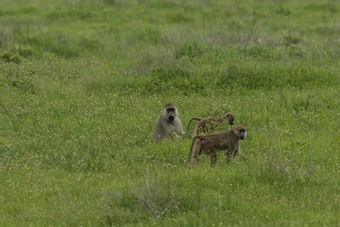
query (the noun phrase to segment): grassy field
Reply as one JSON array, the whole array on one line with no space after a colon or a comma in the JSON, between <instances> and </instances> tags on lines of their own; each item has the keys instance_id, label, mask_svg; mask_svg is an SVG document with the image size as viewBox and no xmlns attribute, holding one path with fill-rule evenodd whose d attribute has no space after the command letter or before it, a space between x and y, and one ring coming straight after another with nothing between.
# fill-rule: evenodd
<instances>
[{"instance_id":1,"label":"grassy field","mask_svg":"<svg viewBox=\"0 0 340 227\"><path fill-rule=\"evenodd\" d=\"M83 0L1 0L0 13L0 226L192 226L340 226L340 2L335 0L264 0L260 1L240 0L101 0L97 1ZM163 107L169 101L177 105L184 128L192 116L221 116L228 112L235 113L236 125L242 124L248 129L248 136L241 144L241 151L249 160L234 159L228 165L221 151L216 166L211 167L208 158L203 156L197 167L189 169L185 162L189 152L191 140L181 139L156 144L152 140L153 127Z\"/></svg>"}]
</instances>

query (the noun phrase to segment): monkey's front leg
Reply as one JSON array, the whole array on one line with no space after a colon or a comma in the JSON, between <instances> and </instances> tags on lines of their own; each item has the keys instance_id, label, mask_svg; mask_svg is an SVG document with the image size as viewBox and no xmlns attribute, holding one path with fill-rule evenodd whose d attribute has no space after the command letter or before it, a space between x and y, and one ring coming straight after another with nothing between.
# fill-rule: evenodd
<instances>
[{"instance_id":1,"label":"monkey's front leg","mask_svg":"<svg viewBox=\"0 0 340 227\"><path fill-rule=\"evenodd\" d=\"M174 139L183 138L185 135L180 134L182 133L175 132L171 132L168 137L168 138L173 140Z\"/></svg>"},{"instance_id":2,"label":"monkey's front leg","mask_svg":"<svg viewBox=\"0 0 340 227\"><path fill-rule=\"evenodd\" d=\"M240 150L240 146L238 143L238 146L236 148L233 156L235 157L238 156L242 158L243 160L247 160L247 157L242 154L241 154Z\"/></svg>"},{"instance_id":3,"label":"monkey's front leg","mask_svg":"<svg viewBox=\"0 0 340 227\"><path fill-rule=\"evenodd\" d=\"M228 146L228 150L226 154L226 160L228 164L230 161L230 159L233 153L234 149L234 147L230 146Z\"/></svg>"}]
</instances>

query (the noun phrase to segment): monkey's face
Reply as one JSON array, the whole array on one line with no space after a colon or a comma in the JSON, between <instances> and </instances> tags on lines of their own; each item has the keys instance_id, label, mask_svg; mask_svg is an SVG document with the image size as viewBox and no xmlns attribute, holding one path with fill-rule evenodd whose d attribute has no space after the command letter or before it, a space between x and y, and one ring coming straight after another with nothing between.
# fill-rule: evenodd
<instances>
[{"instance_id":1,"label":"monkey's face","mask_svg":"<svg viewBox=\"0 0 340 227\"><path fill-rule=\"evenodd\" d=\"M226 115L226 119L227 119L229 124L232 125L234 124L234 115L230 113L227 113Z\"/></svg>"},{"instance_id":2,"label":"monkey's face","mask_svg":"<svg viewBox=\"0 0 340 227\"><path fill-rule=\"evenodd\" d=\"M235 124L234 123L234 119L230 120L228 120L228 123L231 125Z\"/></svg>"},{"instance_id":3,"label":"monkey's face","mask_svg":"<svg viewBox=\"0 0 340 227\"><path fill-rule=\"evenodd\" d=\"M242 129L243 130L239 130L238 136L240 140L244 140L245 139L247 135L246 131Z\"/></svg>"},{"instance_id":4,"label":"monkey's face","mask_svg":"<svg viewBox=\"0 0 340 227\"><path fill-rule=\"evenodd\" d=\"M171 122L173 122L175 120L176 114L175 109L167 109L167 120Z\"/></svg>"},{"instance_id":5,"label":"monkey's face","mask_svg":"<svg viewBox=\"0 0 340 227\"><path fill-rule=\"evenodd\" d=\"M247 134L246 130L244 126L238 126L233 130L234 134L241 140L244 140L246 138Z\"/></svg>"}]
</instances>

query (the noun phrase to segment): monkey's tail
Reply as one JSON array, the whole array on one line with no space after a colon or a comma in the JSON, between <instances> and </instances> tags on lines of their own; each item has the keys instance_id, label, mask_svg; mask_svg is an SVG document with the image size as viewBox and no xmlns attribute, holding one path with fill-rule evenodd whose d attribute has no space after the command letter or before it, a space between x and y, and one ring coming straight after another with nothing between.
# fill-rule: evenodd
<instances>
[{"instance_id":1,"label":"monkey's tail","mask_svg":"<svg viewBox=\"0 0 340 227\"><path fill-rule=\"evenodd\" d=\"M189 121L187 128L187 133L185 134L188 134L191 122L194 120L200 121L204 118L198 117L192 117Z\"/></svg>"},{"instance_id":2,"label":"monkey's tail","mask_svg":"<svg viewBox=\"0 0 340 227\"><path fill-rule=\"evenodd\" d=\"M187 163L189 163L191 157L194 144L197 138L198 139L201 137L199 135L195 135L192 140L192 142L190 150L189 156L186 162Z\"/></svg>"}]
</instances>

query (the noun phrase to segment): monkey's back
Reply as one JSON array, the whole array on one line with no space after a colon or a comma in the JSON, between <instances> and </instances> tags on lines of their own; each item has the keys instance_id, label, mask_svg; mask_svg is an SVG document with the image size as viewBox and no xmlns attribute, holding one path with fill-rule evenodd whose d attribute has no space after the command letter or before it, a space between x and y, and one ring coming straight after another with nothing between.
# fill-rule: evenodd
<instances>
[{"instance_id":1,"label":"monkey's back","mask_svg":"<svg viewBox=\"0 0 340 227\"><path fill-rule=\"evenodd\" d=\"M236 136L234 135L233 130L223 132L219 133L208 134L204 136L210 139L209 140L213 143L215 148L219 150L223 150L228 148L228 145L234 141L234 140L238 140Z\"/></svg>"}]
</instances>

